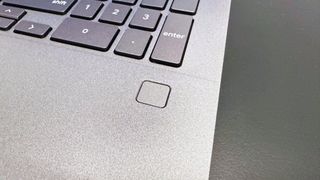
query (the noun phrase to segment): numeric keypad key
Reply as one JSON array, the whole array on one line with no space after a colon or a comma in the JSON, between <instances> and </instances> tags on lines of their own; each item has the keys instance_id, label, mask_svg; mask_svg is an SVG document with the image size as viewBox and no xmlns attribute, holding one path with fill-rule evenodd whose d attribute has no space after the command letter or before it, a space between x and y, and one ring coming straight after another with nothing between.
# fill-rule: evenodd
<instances>
[{"instance_id":1,"label":"numeric keypad key","mask_svg":"<svg viewBox=\"0 0 320 180\"><path fill-rule=\"evenodd\" d=\"M139 8L135 14L131 22L130 23L130 27L144 30L153 31L155 30L161 17L161 13L159 11L155 10L148 9L144 8Z\"/></svg>"},{"instance_id":2,"label":"numeric keypad key","mask_svg":"<svg viewBox=\"0 0 320 180\"><path fill-rule=\"evenodd\" d=\"M126 4L130 5L134 5L137 1L138 0L113 0L113 2L118 3Z\"/></svg>"},{"instance_id":3,"label":"numeric keypad key","mask_svg":"<svg viewBox=\"0 0 320 180\"><path fill-rule=\"evenodd\" d=\"M77 5L73 11L72 10L71 16L74 17L82 18L92 20L90 19L94 19L94 18L103 6L103 3L98 1L88 0L81 0Z\"/></svg>"},{"instance_id":4,"label":"numeric keypad key","mask_svg":"<svg viewBox=\"0 0 320 180\"><path fill-rule=\"evenodd\" d=\"M98 50L103 51L107 51L110 47L113 41L118 34L119 30L116 26L89 21L80 19L72 18L66 18L63 22L53 34L51 40L69 44L75 45Z\"/></svg>"},{"instance_id":5,"label":"numeric keypad key","mask_svg":"<svg viewBox=\"0 0 320 180\"><path fill-rule=\"evenodd\" d=\"M173 2L170 10L174 12L186 14L195 15L197 10L198 6L200 0L174 0Z\"/></svg>"},{"instance_id":6,"label":"numeric keypad key","mask_svg":"<svg viewBox=\"0 0 320 180\"><path fill-rule=\"evenodd\" d=\"M141 4L142 7L145 7L155 9L163 10L165 7L168 1L169 0L143 0Z\"/></svg>"},{"instance_id":7,"label":"numeric keypad key","mask_svg":"<svg viewBox=\"0 0 320 180\"><path fill-rule=\"evenodd\" d=\"M122 5L118 4L110 3L105 10L101 16L99 20L100 22L104 22L119 25L123 25L125 22L131 11L131 10L130 6Z\"/></svg>"},{"instance_id":8,"label":"numeric keypad key","mask_svg":"<svg viewBox=\"0 0 320 180\"><path fill-rule=\"evenodd\" d=\"M150 58L152 62L166 65L174 67L180 67L182 64L189 37L193 24L193 19L191 16L176 14L170 14L167 18L165 22L164 26L159 36L151 56Z\"/></svg>"},{"instance_id":9,"label":"numeric keypad key","mask_svg":"<svg viewBox=\"0 0 320 180\"><path fill-rule=\"evenodd\" d=\"M144 57L146 51L150 41L152 37L150 33L148 32L142 31L140 30L128 29L124 34L121 39L115 50L115 53L121 55L135 58L140 59Z\"/></svg>"}]
</instances>

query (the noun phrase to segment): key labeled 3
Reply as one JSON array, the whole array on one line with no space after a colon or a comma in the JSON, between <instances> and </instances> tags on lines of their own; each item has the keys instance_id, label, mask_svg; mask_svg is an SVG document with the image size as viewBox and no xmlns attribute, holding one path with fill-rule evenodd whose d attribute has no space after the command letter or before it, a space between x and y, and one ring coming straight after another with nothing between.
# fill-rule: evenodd
<instances>
[{"instance_id":1,"label":"key labeled 3","mask_svg":"<svg viewBox=\"0 0 320 180\"><path fill-rule=\"evenodd\" d=\"M158 22L159 22L161 17L161 13L159 11L155 10L147 9L143 8L139 8L135 14L131 22L130 23L130 27L135 28L151 31L153 31L157 28Z\"/></svg>"}]
</instances>

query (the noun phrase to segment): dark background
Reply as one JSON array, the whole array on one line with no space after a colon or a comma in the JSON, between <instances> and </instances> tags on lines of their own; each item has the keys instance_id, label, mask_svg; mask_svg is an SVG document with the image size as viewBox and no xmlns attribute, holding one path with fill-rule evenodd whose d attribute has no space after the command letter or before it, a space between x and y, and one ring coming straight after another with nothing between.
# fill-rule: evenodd
<instances>
[{"instance_id":1,"label":"dark background","mask_svg":"<svg viewBox=\"0 0 320 180\"><path fill-rule=\"evenodd\" d=\"M258 180L263 179L278 180L320 180L320 0L233 0L232 5L228 37L217 123L211 172L211 180Z\"/></svg>"}]
</instances>

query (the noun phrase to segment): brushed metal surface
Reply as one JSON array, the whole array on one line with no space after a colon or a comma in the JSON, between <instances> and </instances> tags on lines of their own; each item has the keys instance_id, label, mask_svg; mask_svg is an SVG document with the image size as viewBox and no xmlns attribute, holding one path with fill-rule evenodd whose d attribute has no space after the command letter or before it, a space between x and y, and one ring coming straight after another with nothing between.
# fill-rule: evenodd
<instances>
[{"instance_id":1,"label":"brushed metal surface","mask_svg":"<svg viewBox=\"0 0 320 180\"><path fill-rule=\"evenodd\" d=\"M148 49L146 56L142 61L113 55L113 51L123 32L124 27L120 27L122 31L109 51L104 53L49 41L50 34L45 40L15 34L11 31L0 33L0 177L7 179L173 179L208 179L211 157L216 114L228 21L231 0L222 1L216 0L202 0L200 4L184 61L182 68L173 68L151 63L148 59L153 48ZM161 109L137 103L135 99L141 83L146 80L167 84L172 88L169 101L165 109ZM29 11L24 20L29 20L50 25L55 29L63 20L64 16ZM151 46L155 43L156 37L154 37ZM168 13L168 7L163 13ZM159 24L163 24L163 18ZM129 16L130 20L134 13ZM152 35L158 34L159 30Z\"/></svg>"}]
</instances>

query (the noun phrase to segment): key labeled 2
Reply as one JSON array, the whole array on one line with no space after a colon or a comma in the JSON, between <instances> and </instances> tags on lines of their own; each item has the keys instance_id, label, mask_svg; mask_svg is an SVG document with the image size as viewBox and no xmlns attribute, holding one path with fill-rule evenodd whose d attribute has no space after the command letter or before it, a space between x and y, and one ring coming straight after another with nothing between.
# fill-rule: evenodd
<instances>
[{"instance_id":1,"label":"key labeled 2","mask_svg":"<svg viewBox=\"0 0 320 180\"><path fill-rule=\"evenodd\" d=\"M129 6L123 5L118 4L110 3L106 8L105 10L99 19L100 22L109 23L119 25L123 25L128 17L131 11L131 9Z\"/></svg>"}]
</instances>

